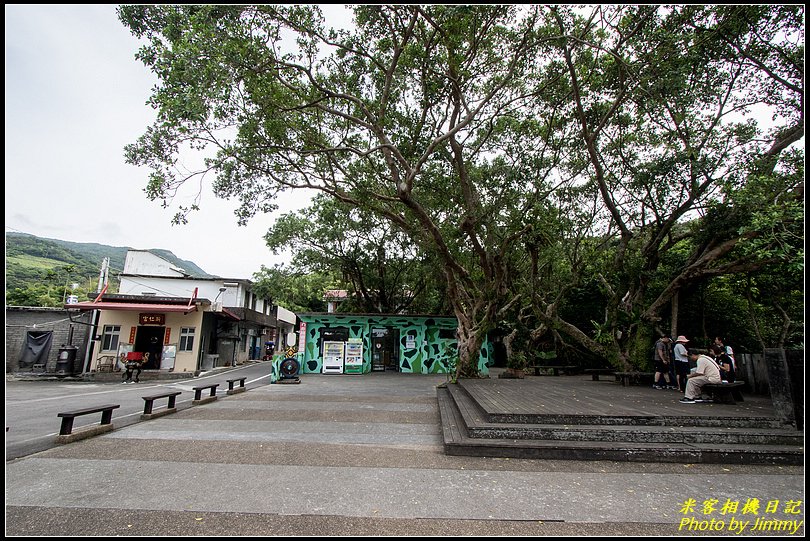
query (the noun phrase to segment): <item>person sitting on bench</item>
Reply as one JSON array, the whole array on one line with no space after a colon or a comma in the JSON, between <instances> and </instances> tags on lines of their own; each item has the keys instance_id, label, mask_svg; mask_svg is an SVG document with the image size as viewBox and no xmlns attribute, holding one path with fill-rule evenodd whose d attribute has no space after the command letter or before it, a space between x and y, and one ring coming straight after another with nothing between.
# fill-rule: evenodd
<instances>
[{"instance_id":1,"label":"person sitting on bench","mask_svg":"<svg viewBox=\"0 0 810 541\"><path fill-rule=\"evenodd\" d=\"M123 379L122 384L129 384L133 383L132 379L133 375L133 371L137 370L137 374L135 374L135 383L139 383L139 376L142 370L141 368L141 364L144 354L139 352L128 352L126 356L125 368L126 370L122 378Z\"/></svg>"},{"instance_id":2,"label":"person sitting on bench","mask_svg":"<svg viewBox=\"0 0 810 541\"><path fill-rule=\"evenodd\" d=\"M697 367L687 375L687 381L685 395L680 401L682 403L692 403L706 401L701 398L701 388L708 383L717 384L721 383L720 369L712 358L706 355L701 354L697 349L689 349L689 358L697 363Z\"/></svg>"},{"instance_id":3,"label":"person sitting on bench","mask_svg":"<svg viewBox=\"0 0 810 541\"><path fill-rule=\"evenodd\" d=\"M721 380L724 382L732 383L736 381L736 373L733 360L731 358L726 352L725 348L721 345L715 345L717 344L711 346L711 351L720 370Z\"/></svg>"}]
</instances>

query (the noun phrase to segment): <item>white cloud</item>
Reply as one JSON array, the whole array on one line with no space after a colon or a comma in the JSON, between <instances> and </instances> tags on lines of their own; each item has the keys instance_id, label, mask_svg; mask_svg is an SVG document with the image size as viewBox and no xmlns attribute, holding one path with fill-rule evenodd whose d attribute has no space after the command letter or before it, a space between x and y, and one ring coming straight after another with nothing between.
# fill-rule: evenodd
<instances>
[{"instance_id":1,"label":"white cloud","mask_svg":"<svg viewBox=\"0 0 810 541\"><path fill-rule=\"evenodd\" d=\"M250 278L263 264L269 266L282 260L267 249L262 238L276 215L257 216L246 227L239 227L234 212L237 203L217 199L207 188L203 193L201 211L192 215L188 225L172 226L170 221L177 208L163 209L159 202L149 201L144 192L149 172L124 163L123 148L136 140L155 117L146 103L156 79L134 56L139 43L119 21L113 5L5 5L6 64L5 189L7 231L21 231L39 236L78 242L91 242L142 249L163 248L197 264L207 272L233 278ZM305 193L294 193L279 202L282 212L303 207L309 198Z\"/></svg>"}]
</instances>

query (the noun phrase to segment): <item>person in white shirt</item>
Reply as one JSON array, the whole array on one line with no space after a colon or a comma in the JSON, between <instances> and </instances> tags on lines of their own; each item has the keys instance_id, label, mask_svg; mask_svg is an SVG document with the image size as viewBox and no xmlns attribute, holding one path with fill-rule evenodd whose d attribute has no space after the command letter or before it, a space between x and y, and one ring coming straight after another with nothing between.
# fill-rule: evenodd
<instances>
[{"instance_id":1,"label":"person in white shirt","mask_svg":"<svg viewBox=\"0 0 810 541\"><path fill-rule=\"evenodd\" d=\"M687 375L687 383L685 395L679 402L688 403L702 402L701 395L701 390L704 385L709 383L713 384L717 384L721 383L721 377L719 368L715 362L711 357L701 354L697 349L689 349L689 357L692 361L696 361L697 365L693 372Z\"/></svg>"},{"instance_id":2,"label":"person in white shirt","mask_svg":"<svg viewBox=\"0 0 810 541\"><path fill-rule=\"evenodd\" d=\"M690 341L684 336L680 334L675 341L676 343L673 350L674 360L674 366L679 388L683 392L685 391L687 382L687 377L690 368L688 354L685 344Z\"/></svg>"}]
</instances>

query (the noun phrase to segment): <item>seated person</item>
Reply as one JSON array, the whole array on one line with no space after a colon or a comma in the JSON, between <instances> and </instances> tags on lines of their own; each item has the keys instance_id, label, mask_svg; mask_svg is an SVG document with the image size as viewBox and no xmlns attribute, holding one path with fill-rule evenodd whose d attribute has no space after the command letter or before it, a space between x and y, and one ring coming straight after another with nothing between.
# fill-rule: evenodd
<instances>
[{"instance_id":1,"label":"seated person","mask_svg":"<svg viewBox=\"0 0 810 541\"><path fill-rule=\"evenodd\" d=\"M126 354L125 368L126 370L122 378L124 384L132 383L133 372L137 370L135 377L134 383L139 383L139 376L142 370L141 367L141 363L143 359L143 354L139 352L130 352Z\"/></svg>"},{"instance_id":2,"label":"seated person","mask_svg":"<svg viewBox=\"0 0 810 541\"><path fill-rule=\"evenodd\" d=\"M687 375L687 381L685 395L679 402L686 403L704 402L701 396L701 389L706 383L717 384L721 383L720 369L712 358L706 355L701 354L697 349L689 349L689 359L697 363L697 367Z\"/></svg>"},{"instance_id":3,"label":"seated person","mask_svg":"<svg viewBox=\"0 0 810 541\"><path fill-rule=\"evenodd\" d=\"M715 360L720 370L721 378L724 382L733 383L736 379L736 373L733 360L731 358L726 352L724 347L720 345L712 345L711 350L714 355Z\"/></svg>"}]
</instances>

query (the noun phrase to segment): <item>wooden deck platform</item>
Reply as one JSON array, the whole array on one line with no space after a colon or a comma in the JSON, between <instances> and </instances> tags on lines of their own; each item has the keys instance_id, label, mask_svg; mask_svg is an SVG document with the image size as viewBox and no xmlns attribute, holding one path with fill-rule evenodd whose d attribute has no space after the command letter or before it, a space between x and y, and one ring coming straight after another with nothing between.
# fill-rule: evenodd
<instances>
[{"instance_id":1,"label":"wooden deck platform","mask_svg":"<svg viewBox=\"0 0 810 541\"><path fill-rule=\"evenodd\" d=\"M611 380L595 381L588 375L553 378L499 379L461 380L463 387L489 415L506 417L555 415L572 416L578 415L639 418L660 417L714 417L718 415L734 418L770 418L776 420L776 414L769 396L746 395L746 401L735 405L707 403L685 404L678 402L684 396L679 390L659 390L644 386L623 386Z\"/></svg>"},{"instance_id":2,"label":"wooden deck platform","mask_svg":"<svg viewBox=\"0 0 810 541\"><path fill-rule=\"evenodd\" d=\"M677 462L720 462L733 459L741 463L765 463L778 464L803 463L803 433L779 419L768 396L747 395L745 403L731 404L700 403L690 404L679 403L682 393L674 390L657 390L650 387L620 385L612 381L595 381L588 375L549 378L499 379L494 374L490 379L462 380L437 391L445 436L445 451L449 454L527 458Z\"/></svg>"}]
</instances>

